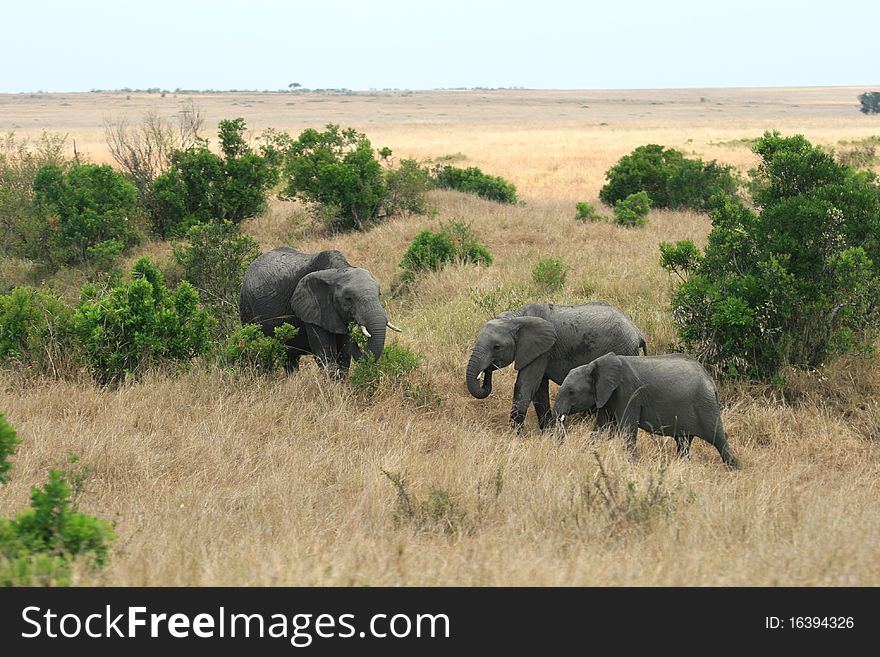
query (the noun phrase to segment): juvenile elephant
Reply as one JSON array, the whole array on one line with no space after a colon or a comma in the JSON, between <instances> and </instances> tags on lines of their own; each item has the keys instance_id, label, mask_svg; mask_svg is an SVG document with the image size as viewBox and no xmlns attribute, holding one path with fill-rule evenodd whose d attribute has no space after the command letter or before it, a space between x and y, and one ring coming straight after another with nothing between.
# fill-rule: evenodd
<instances>
[{"instance_id":1,"label":"juvenile elephant","mask_svg":"<svg viewBox=\"0 0 880 657\"><path fill-rule=\"evenodd\" d=\"M572 369L562 384L554 405L554 413L564 428L566 415L572 411L598 409L597 422L599 427L615 426L624 434L630 454L635 457L636 437L639 428L654 434L675 437L679 455L686 456L695 435L716 447L725 465L735 469L737 462L730 449L722 422L715 383L700 363L682 353L639 358L608 353L585 365Z\"/></svg>"},{"instance_id":2,"label":"juvenile elephant","mask_svg":"<svg viewBox=\"0 0 880 657\"><path fill-rule=\"evenodd\" d=\"M561 384L571 369L589 362L608 352L637 355L640 349L647 354L645 341L639 329L618 309L607 304L595 302L577 306L567 306L551 304L529 304L515 311L503 313L487 323L477 338L467 367L466 384L472 396L482 400L491 393L493 371L513 363L518 373L510 419L511 425L521 431L530 404L534 402L540 428L545 429L552 421L549 393L549 380Z\"/></svg>"},{"instance_id":3,"label":"juvenile elephant","mask_svg":"<svg viewBox=\"0 0 880 657\"><path fill-rule=\"evenodd\" d=\"M275 328L286 322L300 329L297 336L286 343L288 369L297 369L300 356L308 354L314 355L320 366L339 372L347 372L352 357L359 359L363 354L349 336L348 324L355 321L367 339L367 349L378 358L384 347L386 327L400 330L388 322L381 302L379 285L367 270L351 266L339 251L331 250L310 254L288 247L280 247L258 256L245 272L239 303L241 322L259 324L266 335L272 336Z\"/></svg>"}]
</instances>

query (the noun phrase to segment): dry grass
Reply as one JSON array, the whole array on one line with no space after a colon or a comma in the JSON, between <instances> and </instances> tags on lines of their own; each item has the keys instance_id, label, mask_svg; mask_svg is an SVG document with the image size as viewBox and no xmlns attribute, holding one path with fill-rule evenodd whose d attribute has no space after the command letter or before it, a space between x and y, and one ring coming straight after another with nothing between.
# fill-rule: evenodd
<instances>
[{"instance_id":1,"label":"dry grass","mask_svg":"<svg viewBox=\"0 0 880 657\"><path fill-rule=\"evenodd\" d=\"M880 585L880 409L874 400L880 385L875 363L851 358L814 373L789 373L785 395L769 387L724 386L723 416L742 470L728 473L712 447L696 443L689 462L674 458L674 441L639 435L639 463L629 464L620 442L575 425L562 447L538 433L533 413L521 438L506 430L515 372L500 371L488 400L473 400L464 388L463 369L475 335L492 313L491 300L529 286L531 268L542 256L561 256L571 268L564 290L551 300L569 304L597 298L619 305L645 330L652 351L664 351L675 339L668 307L672 283L658 265L657 242L687 237L704 242L710 223L699 214L652 212L643 231L573 221L575 200L595 201L606 167L637 144L659 142L747 168L753 162L747 148L709 144L752 137L771 127L828 144L869 135L851 89L600 92L531 92L379 94L350 97L224 96L205 98L211 120L242 114L256 127L296 128L333 121L366 129L375 144L389 144L397 154L423 157L463 152L471 163L515 181L526 204L509 208L451 192L433 193L437 216L392 221L364 234L301 239L302 249L340 248L353 263L369 268L382 284L391 320L406 328L400 343L425 355L418 382L437 391L441 404L420 407L389 386L370 402L352 395L347 385L325 381L311 364L294 377L236 379L201 365L178 378L158 374L111 392L78 382L21 382L14 374L0 374L0 406L23 438L10 484L0 488L0 508L8 513L25 505L29 489L73 451L89 471L82 509L114 520L120 537L109 569L90 581L111 585L436 585ZM74 95L0 98L1 122L68 131L94 157L101 159L99 108L132 105L131 112L174 98ZM391 296L403 250L418 231L450 217L466 218L497 260L491 267L457 266L419 279L409 292ZM244 226L267 249L301 235L295 207L276 201L268 214ZM27 268L23 263L6 263L0 271L10 278ZM145 251L161 258L168 249L150 244Z\"/></svg>"}]
</instances>

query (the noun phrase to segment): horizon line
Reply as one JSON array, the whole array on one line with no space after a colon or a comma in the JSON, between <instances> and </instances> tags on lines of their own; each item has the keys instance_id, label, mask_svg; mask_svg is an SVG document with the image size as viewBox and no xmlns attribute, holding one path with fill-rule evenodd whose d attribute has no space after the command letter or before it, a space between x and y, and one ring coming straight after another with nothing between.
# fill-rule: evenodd
<instances>
[{"instance_id":1,"label":"horizon line","mask_svg":"<svg viewBox=\"0 0 880 657\"><path fill-rule=\"evenodd\" d=\"M124 93L155 94L211 94L232 93L277 94L338 93L361 94L365 93L469 91L680 91L712 89L716 90L729 89L775 89L866 88L876 87L880 89L880 84L842 84L788 84L778 85L772 84L653 87L531 87L517 85L511 86L468 86L419 88L411 87L376 87L356 89L345 87L309 87L266 89L241 89L237 88L219 89L206 88L200 89L180 88L171 89L160 87L103 89L93 88L89 89L49 90L0 91L0 95L105 93L120 94Z\"/></svg>"}]
</instances>

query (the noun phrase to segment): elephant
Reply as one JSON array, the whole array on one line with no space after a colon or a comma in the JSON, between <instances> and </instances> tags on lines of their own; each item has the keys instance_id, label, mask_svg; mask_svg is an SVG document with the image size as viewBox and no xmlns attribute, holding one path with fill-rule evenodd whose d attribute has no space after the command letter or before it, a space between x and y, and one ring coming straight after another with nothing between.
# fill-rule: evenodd
<instances>
[{"instance_id":1,"label":"elephant","mask_svg":"<svg viewBox=\"0 0 880 657\"><path fill-rule=\"evenodd\" d=\"M647 354L645 339L637 326L618 309L608 304L594 302L576 306L549 304L528 304L517 310L506 312L487 322L478 336L466 370L466 382L470 395L482 400L491 393L493 371L513 364L518 372L509 423L518 431L522 431L529 406L533 401L541 431L553 423L549 397L549 380L561 384L571 369L587 363L608 352L637 355L640 349Z\"/></svg>"},{"instance_id":2,"label":"elephant","mask_svg":"<svg viewBox=\"0 0 880 657\"><path fill-rule=\"evenodd\" d=\"M280 247L261 255L252 262L245 272L239 302L241 324L253 323L261 326L264 334L272 336L275 328L286 322L298 328L299 332L293 339L286 342L288 371L298 369L300 356L308 354L314 355L320 367L329 369L338 375L347 372L352 358L359 360L364 354L350 337L348 326L350 322L356 323L367 339L367 351L378 358L383 351L387 327L400 330L388 321L381 302L379 285L366 269L351 266L339 251L329 250L308 254L289 247Z\"/></svg>"},{"instance_id":3,"label":"elephant","mask_svg":"<svg viewBox=\"0 0 880 657\"><path fill-rule=\"evenodd\" d=\"M696 360L683 354L669 354L646 357L623 356L611 352L571 370L561 386L554 405L554 414L564 430L566 414L574 411L597 408L597 425L601 428L614 426L625 436L631 457L635 459L636 437L639 428L654 434L675 437L679 456L687 456L694 436L698 436L716 448L725 464L731 468L737 468L737 461L730 449L721 418L716 385L704 367Z\"/></svg>"}]
</instances>

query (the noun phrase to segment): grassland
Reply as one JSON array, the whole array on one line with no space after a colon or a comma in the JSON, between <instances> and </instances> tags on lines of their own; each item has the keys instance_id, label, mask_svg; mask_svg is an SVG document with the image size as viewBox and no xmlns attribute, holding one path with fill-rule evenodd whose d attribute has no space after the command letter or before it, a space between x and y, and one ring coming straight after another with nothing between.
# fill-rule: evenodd
<instances>
[{"instance_id":1,"label":"grassland","mask_svg":"<svg viewBox=\"0 0 880 657\"><path fill-rule=\"evenodd\" d=\"M25 505L29 489L74 451L87 475L79 506L114 521L119 537L110 567L89 582L113 585L876 585L880 582L880 374L872 357L850 357L813 372L788 372L786 389L744 384L722 386L723 418L742 469L728 473L712 447L696 443L690 461L675 459L673 441L640 434L638 463L628 463L621 442L576 425L562 446L538 432L533 412L521 437L506 428L515 372L499 371L491 397L481 402L468 396L463 371L474 339L485 321L529 289L531 268L541 257L560 256L571 268L563 291L543 299L563 303L603 300L620 306L643 328L652 352L663 352L676 340L668 305L673 284L658 263L658 242L688 238L703 244L710 226L706 215L653 210L641 231L573 221L576 200L595 202L607 167L638 144L659 143L747 169L756 162L746 142L770 128L832 146L880 133L880 122L858 113L855 88L633 91L462 91L360 94L352 96L218 94L197 96L209 124L240 115L257 131L269 126L291 131L332 122L364 129L376 146L391 146L397 158L465 154L465 162L514 181L523 204L510 208L452 192L432 192L436 215L392 220L365 234L322 236L304 230L298 207L276 200L267 214L243 224L265 250L286 242L308 251L337 247L381 281L390 320L406 329L399 342L424 356L414 382L430 395L414 396L390 385L369 401L324 378L312 364L293 377L237 378L201 365L179 376L156 373L137 383L106 391L84 381L25 381L11 372L0 373L0 406L22 437L12 482L0 489L0 509L6 514ZM67 133L81 155L107 162L101 128L104 117L138 117L149 108L171 116L183 100L171 94L37 94L0 97L0 131L32 136L45 129ZM419 279L406 294L391 294L400 276L399 259L416 232L453 217L466 219L496 259L492 267L455 266ZM168 257L167 245L149 243L141 250L161 260ZM6 276L27 275L22 263L3 263Z\"/></svg>"}]
</instances>

